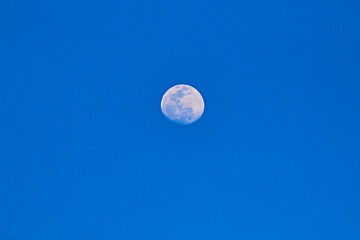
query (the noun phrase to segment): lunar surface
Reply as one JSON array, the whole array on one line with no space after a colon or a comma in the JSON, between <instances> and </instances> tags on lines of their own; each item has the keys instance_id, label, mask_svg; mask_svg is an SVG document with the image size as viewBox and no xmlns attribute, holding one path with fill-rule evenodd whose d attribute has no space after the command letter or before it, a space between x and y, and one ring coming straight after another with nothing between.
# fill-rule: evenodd
<instances>
[{"instance_id":1,"label":"lunar surface","mask_svg":"<svg viewBox=\"0 0 360 240\"><path fill-rule=\"evenodd\" d=\"M161 102L161 109L164 115L170 120L179 124L185 125L190 124L198 120L202 116L204 109L204 102L202 97L200 93L194 88L188 85L181 84L174 86L167 91L164 95Z\"/></svg>"}]
</instances>

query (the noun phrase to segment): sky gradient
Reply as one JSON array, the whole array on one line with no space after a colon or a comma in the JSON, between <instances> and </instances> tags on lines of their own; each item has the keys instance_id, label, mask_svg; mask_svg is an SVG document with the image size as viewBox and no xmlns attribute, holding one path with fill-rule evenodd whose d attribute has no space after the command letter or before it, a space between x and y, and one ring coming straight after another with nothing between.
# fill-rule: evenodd
<instances>
[{"instance_id":1,"label":"sky gradient","mask_svg":"<svg viewBox=\"0 0 360 240\"><path fill-rule=\"evenodd\" d=\"M213 239L360 240L360 26L360 1L198 1L194 0L170 1L75 1L33 1L3 1L0 5L0 98L0 239L9 240L117 239L178 240ZM203 116L193 124L182 127L166 119L159 108L164 91L177 84L190 84L202 94L206 106Z\"/></svg>"}]
</instances>

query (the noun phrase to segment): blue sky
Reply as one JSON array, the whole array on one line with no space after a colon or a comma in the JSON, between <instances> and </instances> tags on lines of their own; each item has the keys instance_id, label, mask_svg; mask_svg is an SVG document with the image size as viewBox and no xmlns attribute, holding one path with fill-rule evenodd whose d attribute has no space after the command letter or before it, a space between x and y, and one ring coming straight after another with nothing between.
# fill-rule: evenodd
<instances>
[{"instance_id":1,"label":"blue sky","mask_svg":"<svg viewBox=\"0 0 360 240\"><path fill-rule=\"evenodd\" d=\"M0 98L0 239L8 240L113 239L332 239L360 240L360 94L360 26L360 1L177 1L2 1L0 9ZM202 93L205 103L205 112L200 120L188 126L177 125L165 119L160 110L161 97L169 87L180 83L192 85Z\"/></svg>"}]
</instances>

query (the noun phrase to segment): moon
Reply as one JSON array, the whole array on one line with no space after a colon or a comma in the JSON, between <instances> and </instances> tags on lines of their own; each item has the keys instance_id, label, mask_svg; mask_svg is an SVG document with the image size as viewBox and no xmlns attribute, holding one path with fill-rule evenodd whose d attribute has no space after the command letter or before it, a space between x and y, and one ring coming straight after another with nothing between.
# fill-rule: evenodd
<instances>
[{"instance_id":1,"label":"moon","mask_svg":"<svg viewBox=\"0 0 360 240\"><path fill-rule=\"evenodd\" d=\"M176 85L167 90L163 96L161 102L161 109L164 115L170 120L176 123L183 125L187 125L192 123L198 120L202 115L204 111L204 103L203 99L201 95L194 87L183 84L179 84L181 85Z\"/></svg>"}]
</instances>

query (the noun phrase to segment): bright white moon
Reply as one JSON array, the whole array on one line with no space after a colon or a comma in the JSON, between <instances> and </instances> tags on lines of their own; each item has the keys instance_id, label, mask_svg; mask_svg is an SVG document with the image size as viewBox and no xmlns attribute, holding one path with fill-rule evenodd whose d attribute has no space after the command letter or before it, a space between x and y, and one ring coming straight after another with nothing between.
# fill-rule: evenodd
<instances>
[{"instance_id":1,"label":"bright white moon","mask_svg":"<svg viewBox=\"0 0 360 240\"><path fill-rule=\"evenodd\" d=\"M194 88L188 85L181 84L172 87L165 93L162 99L161 104L161 109L164 115L170 120L182 125L190 124L194 122L199 119L202 115L204 110L204 102L202 97L200 93Z\"/></svg>"}]
</instances>

